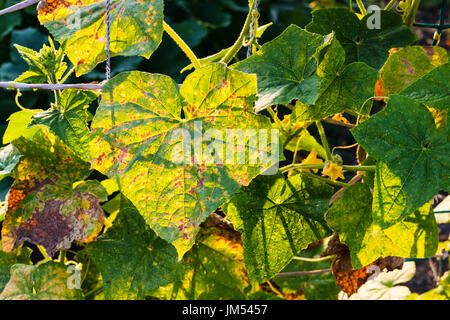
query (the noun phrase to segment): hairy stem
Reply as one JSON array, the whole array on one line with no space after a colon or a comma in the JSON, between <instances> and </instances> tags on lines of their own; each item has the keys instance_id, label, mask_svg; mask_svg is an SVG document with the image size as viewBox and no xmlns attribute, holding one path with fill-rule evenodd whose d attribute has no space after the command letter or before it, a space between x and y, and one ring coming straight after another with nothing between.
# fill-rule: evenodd
<instances>
[{"instance_id":1,"label":"hairy stem","mask_svg":"<svg viewBox=\"0 0 450 320\"><path fill-rule=\"evenodd\" d=\"M201 65L198 59L194 53L191 49L177 33L164 21L163 22L163 28L179 47L186 55L189 59L195 68L196 69L200 69Z\"/></svg>"},{"instance_id":2,"label":"hairy stem","mask_svg":"<svg viewBox=\"0 0 450 320\"><path fill-rule=\"evenodd\" d=\"M238 38L231 48L227 53L221 60L220 62L222 62L228 64L243 46L243 41L245 37L249 30L251 23L253 15L255 0L250 0L249 5L249 12L245 21L244 25L240 34Z\"/></svg>"}]
</instances>

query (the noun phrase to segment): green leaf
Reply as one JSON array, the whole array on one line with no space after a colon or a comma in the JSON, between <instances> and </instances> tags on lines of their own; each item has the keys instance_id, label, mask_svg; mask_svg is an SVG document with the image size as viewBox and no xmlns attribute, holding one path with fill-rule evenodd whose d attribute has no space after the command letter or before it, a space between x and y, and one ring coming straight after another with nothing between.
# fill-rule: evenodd
<instances>
[{"instance_id":1,"label":"green leaf","mask_svg":"<svg viewBox=\"0 0 450 320\"><path fill-rule=\"evenodd\" d=\"M63 91L60 98L59 105L47 110L32 115L30 125L46 125L68 146L79 155L82 159L89 159L89 148L88 146L90 133L87 124L89 115L87 109L90 103L97 98L99 94L93 91L85 91L77 89L69 89Z\"/></svg>"},{"instance_id":2,"label":"green leaf","mask_svg":"<svg viewBox=\"0 0 450 320\"><path fill-rule=\"evenodd\" d=\"M52 42L49 47L45 43L39 52L33 50L16 44L14 44L20 55L28 65L29 69L14 80L15 82L30 83L46 83L51 82L55 83L61 79L67 68L67 64L63 61L64 55L60 47L57 51Z\"/></svg>"},{"instance_id":3,"label":"green leaf","mask_svg":"<svg viewBox=\"0 0 450 320\"><path fill-rule=\"evenodd\" d=\"M20 137L31 138L35 135L36 132L40 130L39 126L28 128L29 123L31 122L31 118L33 115L44 110L39 109L31 110L25 109L11 114L8 120L8 126L3 136L3 144L7 144Z\"/></svg>"},{"instance_id":4,"label":"green leaf","mask_svg":"<svg viewBox=\"0 0 450 320\"><path fill-rule=\"evenodd\" d=\"M288 104L294 99L298 99L307 104L311 104L316 101L320 91L321 80L315 72L317 68L314 56L317 50L329 40L328 38L308 32L292 24L279 36L275 39L263 45L257 53L246 59L233 65L233 68L248 73L257 74L258 78L258 100L255 107L256 111L260 111L271 105L280 104Z\"/></svg>"},{"instance_id":5,"label":"green leaf","mask_svg":"<svg viewBox=\"0 0 450 320\"><path fill-rule=\"evenodd\" d=\"M347 112L354 115L369 115L371 104L367 103L370 98L374 96L374 88L378 78L378 72L374 69L361 62L354 62L344 66L345 54L343 49L339 42L333 37L329 44L325 45L317 52L316 56L318 63L317 75L322 79L320 90L320 94L316 102L312 105L308 105L299 100L293 112L291 120L298 122L319 120L338 113Z\"/></svg>"},{"instance_id":6,"label":"green leaf","mask_svg":"<svg viewBox=\"0 0 450 320\"><path fill-rule=\"evenodd\" d=\"M397 94L417 80L432 70L448 61L448 56L447 51L443 48L435 46L435 47L409 46L391 54L383 67L380 71L382 83L383 93L384 95Z\"/></svg>"},{"instance_id":7,"label":"green leaf","mask_svg":"<svg viewBox=\"0 0 450 320\"><path fill-rule=\"evenodd\" d=\"M293 258L296 254L307 247L310 243L324 238L331 233L325 222L323 216L328 207L328 203L333 191L332 187L306 177L297 175L285 180L282 174L268 176L260 176L248 186L239 191L230 201L225 208L227 215L232 221L234 226L243 233L244 253L245 264L252 283L262 283L278 274Z\"/></svg>"},{"instance_id":8,"label":"green leaf","mask_svg":"<svg viewBox=\"0 0 450 320\"><path fill-rule=\"evenodd\" d=\"M383 229L390 227L404 218L426 203L441 190L450 190L450 166L447 158L450 153L450 145L448 129L437 130L433 117L426 107L408 98L401 96L391 95L386 108L352 130L354 137L369 154L378 160L375 181L375 187L373 211L374 222Z\"/></svg>"},{"instance_id":9,"label":"green leaf","mask_svg":"<svg viewBox=\"0 0 450 320\"><path fill-rule=\"evenodd\" d=\"M425 104L430 107L442 110L450 111L450 98L449 94L450 90L450 63L446 63L434 69L416 81L399 93L400 94Z\"/></svg>"},{"instance_id":10,"label":"green leaf","mask_svg":"<svg viewBox=\"0 0 450 320\"><path fill-rule=\"evenodd\" d=\"M182 261L184 272L182 280L171 285L163 288L152 294L158 298L184 300L215 300L222 299L227 300L236 299L243 300L246 296L245 291L249 285L248 277L246 273L243 261L243 248L239 233L233 230L219 227L202 228L197 237L196 243L193 247L184 257Z\"/></svg>"},{"instance_id":11,"label":"green leaf","mask_svg":"<svg viewBox=\"0 0 450 320\"><path fill-rule=\"evenodd\" d=\"M11 278L0 296L0 300L78 300L83 299L82 292L78 289L70 289L68 286L71 274L67 272L67 266L51 261L37 266L18 264L14 265L11 269Z\"/></svg>"},{"instance_id":12,"label":"green leaf","mask_svg":"<svg viewBox=\"0 0 450 320\"><path fill-rule=\"evenodd\" d=\"M254 177L279 161L279 142L272 136L270 119L250 112L256 91L256 77L226 68L225 64L212 64L196 71L187 77L180 90L173 80L167 76L137 72L122 73L104 85L102 102L92 123L92 139L90 144L93 168L117 180L121 191L136 207L149 225L159 236L173 244L177 249L180 257L191 248L200 223L243 185L247 185ZM257 138L260 129L266 130L268 144L275 139L268 156L251 163L247 155L257 150L249 143ZM249 137L237 142L239 149L245 152L245 161L240 162L228 156L226 150L232 149L234 145L225 141L225 137L230 138L245 136L244 131L226 131L229 129L251 129ZM206 137L212 133L216 134L210 143ZM181 118L182 109L186 119ZM210 152L214 146L215 156Z\"/></svg>"},{"instance_id":13,"label":"green leaf","mask_svg":"<svg viewBox=\"0 0 450 320\"><path fill-rule=\"evenodd\" d=\"M379 230L373 222L371 213L372 201L372 195L368 186L362 182L348 188L341 197L336 200L333 205L326 213L326 221L332 229L339 233L340 241L350 248L352 267L356 269L368 265L380 257L394 256L408 258L423 258L435 255L438 242L438 230L435 218L429 203L425 205L396 224L383 230Z\"/></svg>"},{"instance_id":14,"label":"green leaf","mask_svg":"<svg viewBox=\"0 0 450 320\"><path fill-rule=\"evenodd\" d=\"M344 48L346 53L346 64L354 62L363 62L376 69L380 69L383 65L388 57L388 49L406 46L417 40L415 34L402 22L402 18L399 14L388 11L380 11L381 25L381 29L369 29L366 24L372 15L367 15L360 20L355 13L343 8L330 8L312 11L313 21L305 27L308 31L324 35L328 34L334 31L338 39Z\"/></svg>"},{"instance_id":15,"label":"green leaf","mask_svg":"<svg viewBox=\"0 0 450 320\"><path fill-rule=\"evenodd\" d=\"M7 176L12 174L21 157L17 150L13 145L10 144L0 149L0 180L1 180Z\"/></svg>"},{"instance_id":16,"label":"green leaf","mask_svg":"<svg viewBox=\"0 0 450 320\"><path fill-rule=\"evenodd\" d=\"M99 0L59 1L38 11L41 24L45 26L56 39L64 44L64 49L69 59L76 68L76 75L80 76L90 71L99 63L106 60L106 18L105 1ZM150 0L134 1L112 0L110 19L111 23L110 40L111 56L132 56L139 55L148 59L160 44L163 32L163 0Z\"/></svg>"},{"instance_id":17,"label":"green leaf","mask_svg":"<svg viewBox=\"0 0 450 320\"><path fill-rule=\"evenodd\" d=\"M144 299L149 292L176 280L180 274L179 266L177 262L177 253L174 247L157 236L146 224L136 209L128 207L121 210L114 222L113 226L95 242L88 245L86 249L88 254L102 274L105 298L117 300L128 299Z\"/></svg>"}]
</instances>

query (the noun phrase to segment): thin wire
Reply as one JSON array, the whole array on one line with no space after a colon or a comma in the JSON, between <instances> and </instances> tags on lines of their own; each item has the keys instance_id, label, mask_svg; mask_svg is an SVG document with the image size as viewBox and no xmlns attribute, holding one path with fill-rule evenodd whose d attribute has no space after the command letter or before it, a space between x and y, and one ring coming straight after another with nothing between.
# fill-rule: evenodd
<instances>
[{"instance_id":1,"label":"thin wire","mask_svg":"<svg viewBox=\"0 0 450 320\"><path fill-rule=\"evenodd\" d=\"M110 0L106 0L106 23L107 27L106 32L106 80L110 79L111 70L110 63Z\"/></svg>"},{"instance_id":2,"label":"thin wire","mask_svg":"<svg viewBox=\"0 0 450 320\"><path fill-rule=\"evenodd\" d=\"M253 15L252 20L250 31L249 39L253 39L257 37L253 34L255 25L255 19L256 19L255 15ZM247 53L247 58L251 56L253 51L253 44L251 44L248 46ZM255 2L254 8L254 12L258 10L258 5L259 1L257 0Z\"/></svg>"}]
</instances>

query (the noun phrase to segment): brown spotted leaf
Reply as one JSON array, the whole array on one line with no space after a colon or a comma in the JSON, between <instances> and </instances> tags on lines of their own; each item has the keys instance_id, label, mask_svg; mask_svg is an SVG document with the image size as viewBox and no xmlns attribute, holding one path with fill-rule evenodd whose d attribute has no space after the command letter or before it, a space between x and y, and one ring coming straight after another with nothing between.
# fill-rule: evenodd
<instances>
[{"instance_id":1,"label":"brown spotted leaf","mask_svg":"<svg viewBox=\"0 0 450 320\"><path fill-rule=\"evenodd\" d=\"M14 172L15 181L7 196L7 209L2 230L2 245L4 251L9 252L20 245L23 241L28 241L45 247L49 255L53 255L56 250L69 248L74 240L87 242L93 240L100 231L103 225L103 211L99 203L107 198L107 194L102 185L96 181L78 182L90 173L89 164L79 158L55 136L44 129L36 133L32 141L22 137L12 142L22 156Z\"/></svg>"},{"instance_id":2,"label":"brown spotted leaf","mask_svg":"<svg viewBox=\"0 0 450 320\"><path fill-rule=\"evenodd\" d=\"M382 86L383 93L376 95L384 95L397 94L414 82L432 70L448 61L448 56L447 52L444 48L436 47L409 46L392 53L380 71L381 76L379 85Z\"/></svg>"},{"instance_id":3,"label":"brown spotted leaf","mask_svg":"<svg viewBox=\"0 0 450 320\"><path fill-rule=\"evenodd\" d=\"M93 241L103 227L104 217L103 211L99 203L108 199L107 195L100 183L96 181L89 181L81 183L73 189L61 186L49 181L45 181L23 199L15 210L8 210L2 231L3 250L8 251L13 250L23 242L28 241L37 245L42 245L51 257L59 249L69 249L74 240L85 242Z\"/></svg>"},{"instance_id":4,"label":"brown spotted leaf","mask_svg":"<svg viewBox=\"0 0 450 320\"><path fill-rule=\"evenodd\" d=\"M228 199L243 185L248 185L251 180L267 168L278 163L279 142L275 139L269 118L251 112L256 93L256 76L229 69L224 64L216 63L202 68L189 75L179 90L177 84L168 76L138 72L124 72L107 82L103 88L102 102L93 120L90 148L93 168L116 180L122 193L134 204L149 226L162 238L173 244L181 256L192 247L199 225L211 213ZM253 145L258 137L267 141L267 147ZM237 156L239 149L245 156L239 161Z\"/></svg>"},{"instance_id":5,"label":"brown spotted leaf","mask_svg":"<svg viewBox=\"0 0 450 320\"><path fill-rule=\"evenodd\" d=\"M47 0L41 2L38 12L40 21L58 41L64 42L64 48L67 55L76 68L76 74L79 76L89 72L99 63L106 60L106 1L102 0ZM111 55L134 56L139 55L148 58L154 52L161 42L163 30L163 0L110 0L110 15L111 26L110 35L110 45Z\"/></svg>"}]
</instances>

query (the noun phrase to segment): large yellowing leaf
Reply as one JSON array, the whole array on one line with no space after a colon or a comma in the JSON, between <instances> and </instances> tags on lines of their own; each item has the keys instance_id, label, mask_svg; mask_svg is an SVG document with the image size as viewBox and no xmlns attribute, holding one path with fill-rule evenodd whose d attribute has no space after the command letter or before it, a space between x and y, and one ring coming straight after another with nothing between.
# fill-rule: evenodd
<instances>
[{"instance_id":1,"label":"large yellowing leaf","mask_svg":"<svg viewBox=\"0 0 450 320\"><path fill-rule=\"evenodd\" d=\"M71 61L76 67L77 77L90 71L99 63L106 60L106 0L46 0L39 11L39 20L59 42L67 41L64 45L64 50ZM163 30L163 0L111 0L111 7L110 19L111 23L110 42L112 56L120 55L127 56L139 55L148 58L156 49L161 41Z\"/></svg>"},{"instance_id":2,"label":"large yellowing leaf","mask_svg":"<svg viewBox=\"0 0 450 320\"><path fill-rule=\"evenodd\" d=\"M256 93L256 76L229 69L223 64L217 63L202 68L189 75L179 90L177 84L168 76L138 72L128 72L120 74L105 84L101 104L93 121L90 148L93 167L117 181L121 191L136 207L149 225L162 238L174 244L181 256L192 247L200 223L243 185L247 185L254 177L272 165L277 165L279 148L276 132L272 134L272 125L267 117L255 114L251 111ZM257 139L267 142L267 146L256 146ZM238 153L245 152L245 157L239 158Z\"/></svg>"}]
</instances>

